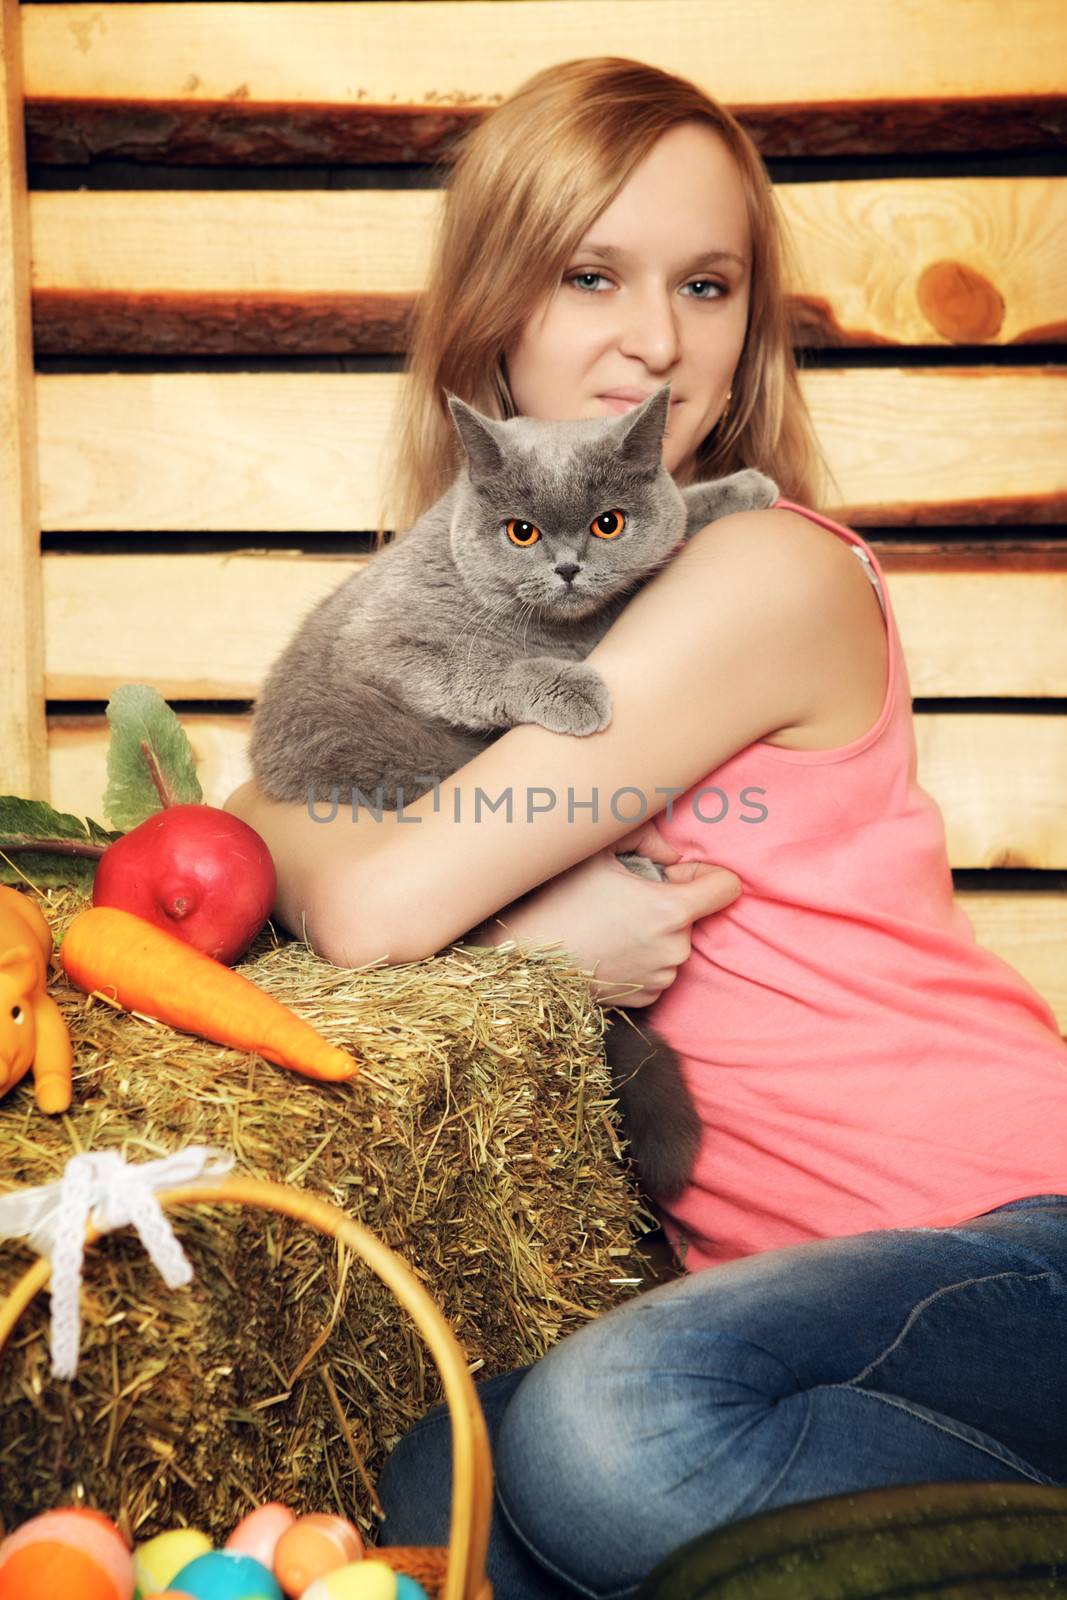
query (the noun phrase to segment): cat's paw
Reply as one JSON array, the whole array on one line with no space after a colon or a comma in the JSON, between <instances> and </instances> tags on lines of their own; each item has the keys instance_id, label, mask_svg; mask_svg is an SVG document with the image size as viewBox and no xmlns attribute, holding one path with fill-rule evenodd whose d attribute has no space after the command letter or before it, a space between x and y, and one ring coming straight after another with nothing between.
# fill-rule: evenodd
<instances>
[{"instance_id":1,"label":"cat's paw","mask_svg":"<svg viewBox=\"0 0 1067 1600\"><path fill-rule=\"evenodd\" d=\"M506 687L508 709L513 722L532 722L558 733L585 736L601 731L611 721L611 694L598 670L587 665L550 657L536 657L515 664L509 672Z\"/></svg>"},{"instance_id":2,"label":"cat's paw","mask_svg":"<svg viewBox=\"0 0 1067 1600\"><path fill-rule=\"evenodd\" d=\"M779 497L778 486L771 478L755 469L744 469L719 479L696 483L683 489L682 494L686 505L687 519L686 538L690 537L709 522L740 511L769 508Z\"/></svg>"},{"instance_id":3,"label":"cat's paw","mask_svg":"<svg viewBox=\"0 0 1067 1600\"><path fill-rule=\"evenodd\" d=\"M568 664L560 687L561 692L549 710L555 720L544 723L558 732L581 736L586 736L600 731L610 724L612 703L610 692L599 671L582 663Z\"/></svg>"},{"instance_id":4,"label":"cat's paw","mask_svg":"<svg viewBox=\"0 0 1067 1600\"><path fill-rule=\"evenodd\" d=\"M777 483L767 475L756 469L744 469L730 476L726 481L731 487L731 493L737 502L735 509L760 509L770 507L779 498L780 492Z\"/></svg>"}]
</instances>

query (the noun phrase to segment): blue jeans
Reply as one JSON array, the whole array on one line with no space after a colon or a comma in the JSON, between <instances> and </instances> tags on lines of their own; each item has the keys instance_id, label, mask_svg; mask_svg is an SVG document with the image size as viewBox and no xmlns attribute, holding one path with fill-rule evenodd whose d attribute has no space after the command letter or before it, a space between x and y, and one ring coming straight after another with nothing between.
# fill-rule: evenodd
<instances>
[{"instance_id":1,"label":"blue jeans","mask_svg":"<svg viewBox=\"0 0 1067 1600\"><path fill-rule=\"evenodd\" d=\"M649 1290L561 1340L540 1361L477 1386L493 1446L495 1493L488 1569L496 1600L543 1600L580 1595L622 1600L675 1548L714 1527L786 1504L896 1483L999 1480L1067 1486L1067 1195L1043 1195L1015 1201L953 1227L877 1231L780 1248L698 1272ZM382 1544L448 1544L451 1428L446 1407L437 1406L400 1440L385 1464L378 1487L384 1511Z\"/></svg>"}]
</instances>

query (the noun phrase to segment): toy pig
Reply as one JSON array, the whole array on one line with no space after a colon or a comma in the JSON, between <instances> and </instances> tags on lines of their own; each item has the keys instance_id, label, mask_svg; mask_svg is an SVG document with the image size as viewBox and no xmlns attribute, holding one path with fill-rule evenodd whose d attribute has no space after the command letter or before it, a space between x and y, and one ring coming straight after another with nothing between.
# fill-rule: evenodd
<instances>
[{"instance_id":1,"label":"toy pig","mask_svg":"<svg viewBox=\"0 0 1067 1600\"><path fill-rule=\"evenodd\" d=\"M25 894L0 884L0 1096L8 1092L32 1067L37 1104L43 1112L54 1114L66 1110L71 1103L73 1050L60 1010L46 989L53 938L47 919Z\"/></svg>"}]
</instances>

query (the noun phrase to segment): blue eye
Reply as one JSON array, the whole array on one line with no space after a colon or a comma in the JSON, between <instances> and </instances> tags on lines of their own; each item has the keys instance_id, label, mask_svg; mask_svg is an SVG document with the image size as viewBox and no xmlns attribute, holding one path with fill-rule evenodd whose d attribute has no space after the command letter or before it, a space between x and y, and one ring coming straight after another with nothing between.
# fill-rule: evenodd
<instances>
[{"instance_id":1,"label":"blue eye","mask_svg":"<svg viewBox=\"0 0 1067 1600\"><path fill-rule=\"evenodd\" d=\"M598 280L603 278L604 275L591 271L570 275L566 280L568 283L572 283L578 286L581 279L591 279ZM596 292L585 287L582 292Z\"/></svg>"},{"instance_id":2,"label":"blue eye","mask_svg":"<svg viewBox=\"0 0 1067 1600\"><path fill-rule=\"evenodd\" d=\"M716 299L727 293L727 286L718 281L707 279L699 279L682 286L689 289L704 288L716 293L695 294L691 297L700 300L709 300ZM581 293L594 294L600 292L587 283L583 284L581 280L605 281L609 281L603 274L590 270L568 275L564 281L578 288Z\"/></svg>"}]
</instances>

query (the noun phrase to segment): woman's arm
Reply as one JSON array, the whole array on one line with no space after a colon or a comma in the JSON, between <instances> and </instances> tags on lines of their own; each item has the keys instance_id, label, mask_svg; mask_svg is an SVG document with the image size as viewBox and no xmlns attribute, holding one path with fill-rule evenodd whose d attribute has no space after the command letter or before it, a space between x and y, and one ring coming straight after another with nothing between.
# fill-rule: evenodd
<instances>
[{"instance_id":1,"label":"woman's arm","mask_svg":"<svg viewBox=\"0 0 1067 1600\"><path fill-rule=\"evenodd\" d=\"M591 991L602 1004L619 1003L635 1008L654 1003L689 955L691 921L722 908L740 893L740 881L728 871L684 863L668 887L634 874L616 859L616 850L631 849L658 861L673 874L680 853L649 823L512 902L457 938L473 946L494 946L513 939L521 945L558 945L590 979ZM337 868L337 837L326 835L301 803L272 802L249 780L230 795L223 807L254 827L266 841L277 866L277 890L273 914L289 931L307 939L319 955L335 958L321 931L330 921L318 911L326 898L318 885L328 886ZM372 853L377 837L369 825L352 838L350 850ZM337 965L347 965L343 952L337 952ZM693 868L702 880L692 887ZM385 947L377 954L390 959Z\"/></svg>"},{"instance_id":2,"label":"woman's arm","mask_svg":"<svg viewBox=\"0 0 1067 1600\"><path fill-rule=\"evenodd\" d=\"M482 927L463 936L464 944L497 945L513 938L520 946L559 946L578 969L589 975L591 992L603 1004L621 1004L632 1008L650 1005L672 984L691 951L691 924L729 905L743 891L739 878L727 869L695 861L679 862L679 852L663 840L653 822L618 843L664 864L668 879L661 883L635 874L619 861L612 845L582 861L489 918Z\"/></svg>"},{"instance_id":3,"label":"woman's arm","mask_svg":"<svg viewBox=\"0 0 1067 1600\"><path fill-rule=\"evenodd\" d=\"M512 728L466 765L402 811L374 814L340 809L331 821L314 821L301 805L278 805L238 790L226 804L262 832L279 870L279 918L295 933L304 921L314 948L337 965L362 966L384 955L391 962L423 960L539 886L632 832L643 802L650 817L731 755L768 734L808 718L824 687L836 624L834 595L853 592L839 581L839 545L806 519L784 510L766 510L725 517L702 531L640 591L587 659L602 673L612 693L612 722L590 737L560 735L529 723Z\"/></svg>"},{"instance_id":4,"label":"woman's arm","mask_svg":"<svg viewBox=\"0 0 1067 1600\"><path fill-rule=\"evenodd\" d=\"M229 795L221 808L239 817L261 835L274 861L277 883L273 915L290 933L307 939L315 951L322 953L321 935L328 933L335 914L331 905L330 884L343 859L348 869L354 868L358 856L369 853L376 842L369 829L353 830L343 837L337 827L317 819L326 809L322 806L309 807L305 802L279 802L265 795L254 780L247 780Z\"/></svg>"}]
</instances>

